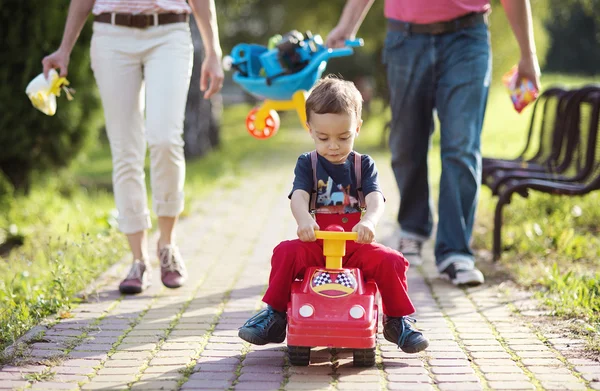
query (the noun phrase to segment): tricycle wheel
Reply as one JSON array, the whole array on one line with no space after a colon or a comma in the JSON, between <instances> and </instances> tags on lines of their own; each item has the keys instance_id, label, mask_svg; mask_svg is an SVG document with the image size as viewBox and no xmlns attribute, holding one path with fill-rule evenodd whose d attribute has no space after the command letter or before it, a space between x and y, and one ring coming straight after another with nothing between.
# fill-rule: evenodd
<instances>
[{"instance_id":1,"label":"tricycle wheel","mask_svg":"<svg viewBox=\"0 0 600 391\"><path fill-rule=\"evenodd\" d=\"M375 348L371 348L367 349L353 349L353 365L356 367L370 367L375 365Z\"/></svg>"},{"instance_id":2,"label":"tricycle wheel","mask_svg":"<svg viewBox=\"0 0 600 391\"><path fill-rule=\"evenodd\" d=\"M296 346L288 346L288 354L289 360L291 365L298 366L308 366L310 361L310 355L311 349L310 347Z\"/></svg>"},{"instance_id":3,"label":"tricycle wheel","mask_svg":"<svg viewBox=\"0 0 600 391\"><path fill-rule=\"evenodd\" d=\"M274 110L270 110L268 115L265 119L263 124L255 124L256 114L259 109L255 108L251 110L246 119L246 126L249 133L254 137L258 139L266 139L271 137L275 135L279 129L280 123L280 119L278 113Z\"/></svg>"}]
</instances>

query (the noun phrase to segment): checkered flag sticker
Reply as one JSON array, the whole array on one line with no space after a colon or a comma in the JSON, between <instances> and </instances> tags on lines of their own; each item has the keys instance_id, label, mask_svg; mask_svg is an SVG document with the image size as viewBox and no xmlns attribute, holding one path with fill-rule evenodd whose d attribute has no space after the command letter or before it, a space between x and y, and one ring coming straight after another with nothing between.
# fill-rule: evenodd
<instances>
[{"instance_id":1,"label":"checkered flag sticker","mask_svg":"<svg viewBox=\"0 0 600 391\"><path fill-rule=\"evenodd\" d=\"M331 275L327 272L322 272L314 277L313 282L313 286L320 286L320 285L332 283Z\"/></svg>"},{"instance_id":2,"label":"checkered flag sticker","mask_svg":"<svg viewBox=\"0 0 600 391\"><path fill-rule=\"evenodd\" d=\"M337 283L345 287L351 288L355 288L357 283L355 278L353 274L350 272L344 272L337 275L336 283Z\"/></svg>"}]
</instances>

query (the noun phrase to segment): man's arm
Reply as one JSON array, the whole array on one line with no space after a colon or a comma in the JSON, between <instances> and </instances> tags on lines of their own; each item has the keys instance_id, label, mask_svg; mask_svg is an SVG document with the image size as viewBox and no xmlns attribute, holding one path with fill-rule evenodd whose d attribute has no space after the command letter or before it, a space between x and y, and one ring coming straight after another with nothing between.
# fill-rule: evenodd
<instances>
[{"instance_id":1,"label":"man's arm","mask_svg":"<svg viewBox=\"0 0 600 391\"><path fill-rule=\"evenodd\" d=\"M45 57L42 61L44 75L47 77L49 70L53 68L60 68L60 76L67 76L70 57L71 52L90 13L96 0L71 0L69 8L67 18L61 44L57 51Z\"/></svg>"},{"instance_id":2,"label":"man's arm","mask_svg":"<svg viewBox=\"0 0 600 391\"><path fill-rule=\"evenodd\" d=\"M208 98L219 91L221 89L224 77L221 62L222 53L218 33L218 27L215 4L214 0L188 0L191 7L202 38L205 52L205 58L203 62L201 76L200 87L202 91L206 91L203 97ZM210 80L210 86L207 90L207 88Z\"/></svg>"},{"instance_id":3,"label":"man's arm","mask_svg":"<svg viewBox=\"0 0 600 391\"><path fill-rule=\"evenodd\" d=\"M520 49L520 59L518 67L519 78L526 78L533 82L538 91L541 87L539 78L540 72L535 45L531 9L529 0L501 0L504 9Z\"/></svg>"},{"instance_id":4,"label":"man's arm","mask_svg":"<svg viewBox=\"0 0 600 391\"><path fill-rule=\"evenodd\" d=\"M326 46L332 48L345 47L345 40L354 38L367 13L374 1L375 0L348 0L345 5L338 23L336 27L331 31L326 40Z\"/></svg>"}]
</instances>

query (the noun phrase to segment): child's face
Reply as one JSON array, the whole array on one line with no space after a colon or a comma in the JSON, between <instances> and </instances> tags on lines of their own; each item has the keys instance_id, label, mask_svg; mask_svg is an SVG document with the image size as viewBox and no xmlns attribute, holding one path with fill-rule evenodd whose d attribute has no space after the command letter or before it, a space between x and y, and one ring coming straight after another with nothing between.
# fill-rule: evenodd
<instances>
[{"instance_id":1,"label":"child's face","mask_svg":"<svg viewBox=\"0 0 600 391\"><path fill-rule=\"evenodd\" d=\"M316 151L322 156L332 163L337 164L341 164L345 162L349 154L353 149L355 138L358 135L362 121L358 122L354 115L344 113L338 114L329 113L325 114L319 114L311 113L311 118L308 126L312 137L315 143Z\"/></svg>"}]
</instances>

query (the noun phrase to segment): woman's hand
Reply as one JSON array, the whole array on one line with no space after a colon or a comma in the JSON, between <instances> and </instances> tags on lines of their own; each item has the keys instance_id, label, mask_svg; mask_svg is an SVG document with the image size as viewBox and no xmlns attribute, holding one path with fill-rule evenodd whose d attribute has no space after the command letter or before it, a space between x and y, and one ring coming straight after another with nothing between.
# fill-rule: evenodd
<instances>
[{"instance_id":1,"label":"woman's hand","mask_svg":"<svg viewBox=\"0 0 600 391\"><path fill-rule=\"evenodd\" d=\"M207 99L220 91L223 85L224 75L221 63L221 56L215 53L208 53L203 61L201 71L200 87L201 91L205 91L204 98Z\"/></svg>"},{"instance_id":2,"label":"woman's hand","mask_svg":"<svg viewBox=\"0 0 600 391\"><path fill-rule=\"evenodd\" d=\"M66 77L68 73L68 67L70 60L70 54L60 49L53 53L43 58L42 62L44 75L47 79L50 69L58 69L61 71L59 73L60 77Z\"/></svg>"}]
</instances>

